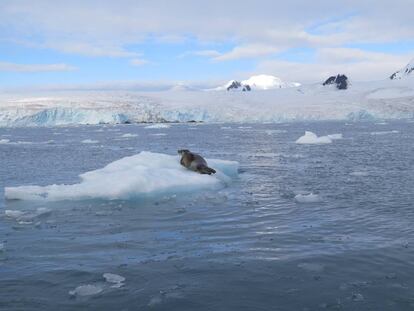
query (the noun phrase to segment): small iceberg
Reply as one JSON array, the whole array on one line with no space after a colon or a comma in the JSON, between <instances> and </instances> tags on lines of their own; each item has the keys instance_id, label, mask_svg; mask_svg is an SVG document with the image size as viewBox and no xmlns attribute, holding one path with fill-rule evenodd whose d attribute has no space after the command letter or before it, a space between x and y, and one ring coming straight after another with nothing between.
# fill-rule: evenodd
<instances>
[{"instance_id":1,"label":"small iceberg","mask_svg":"<svg viewBox=\"0 0 414 311\"><path fill-rule=\"evenodd\" d=\"M161 124L154 124L146 126L144 127L147 129L161 129L170 128L170 126L171 125L165 124L159 123Z\"/></svg>"},{"instance_id":2,"label":"small iceberg","mask_svg":"<svg viewBox=\"0 0 414 311\"><path fill-rule=\"evenodd\" d=\"M120 137L125 138L131 138L136 137L139 135L131 133L127 133L125 134L124 134Z\"/></svg>"},{"instance_id":3,"label":"small iceberg","mask_svg":"<svg viewBox=\"0 0 414 311\"><path fill-rule=\"evenodd\" d=\"M305 131L305 135L302 136L298 139L296 141L297 144L328 144L332 143L332 138L331 138L328 136L322 136L318 137L315 133L309 131Z\"/></svg>"},{"instance_id":4,"label":"small iceberg","mask_svg":"<svg viewBox=\"0 0 414 311\"><path fill-rule=\"evenodd\" d=\"M316 203L321 202L321 199L319 195L311 193L307 194L299 194L295 196L295 200L299 203Z\"/></svg>"},{"instance_id":5,"label":"small iceberg","mask_svg":"<svg viewBox=\"0 0 414 311\"><path fill-rule=\"evenodd\" d=\"M330 134L325 136L321 136L319 137L314 133L309 131L305 131L305 135L301 136L296 142L298 144L328 144L332 143L333 140L338 140L343 138L343 135L340 133L334 134Z\"/></svg>"},{"instance_id":6,"label":"small iceberg","mask_svg":"<svg viewBox=\"0 0 414 311\"><path fill-rule=\"evenodd\" d=\"M390 131L382 131L372 132L369 134L374 135L384 135L393 134L397 134L400 132L396 130L392 130Z\"/></svg>"},{"instance_id":7,"label":"small iceberg","mask_svg":"<svg viewBox=\"0 0 414 311\"><path fill-rule=\"evenodd\" d=\"M191 193L202 190L216 190L225 187L232 179L238 175L238 162L222 160L206 159L209 165L218 172L213 175L202 175L189 170L180 165L180 156L148 152L144 151L136 155L120 159L109 164L103 168L87 172L80 175L81 182L69 185L29 186L5 187L5 198L9 200L46 200L51 201L101 199L111 200L122 199L142 199L184 193Z\"/></svg>"},{"instance_id":8,"label":"small iceberg","mask_svg":"<svg viewBox=\"0 0 414 311\"><path fill-rule=\"evenodd\" d=\"M81 141L83 144L95 144L100 142L97 140L86 139Z\"/></svg>"},{"instance_id":9,"label":"small iceberg","mask_svg":"<svg viewBox=\"0 0 414 311\"><path fill-rule=\"evenodd\" d=\"M106 282L114 284L110 287L115 288L119 288L125 285L124 283L125 279L125 277L116 274L110 273L104 273L103 276L106 281Z\"/></svg>"},{"instance_id":10,"label":"small iceberg","mask_svg":"<svg viewBox=\"0 0 414 311\"><path fill-rule=\"evenodd\" d=\"M73 290L69 291L69 295L74 296L89 296L98 294L102 292L104 290L100 287L95 285L88 284L86 285L81 285L77 287Z\"/></svg>"}]
</instances>

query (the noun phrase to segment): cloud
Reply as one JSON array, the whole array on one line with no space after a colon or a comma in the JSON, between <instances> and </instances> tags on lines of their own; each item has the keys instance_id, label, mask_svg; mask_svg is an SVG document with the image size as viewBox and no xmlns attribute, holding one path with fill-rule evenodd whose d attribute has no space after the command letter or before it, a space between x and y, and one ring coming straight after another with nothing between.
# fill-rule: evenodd
<instances>
[{"instance_id":1,"label":"cloud","mask_svg":"<svg viewBox=\"0 0 414 311\"><path fill-rule=\"evenodd\" d=\"M199 50L197 51L188 51L180 55L179 54L179 58L183 58L185 57L195 55L193 56L198 56L212 58L217 57L222 55L221 53L215 50Z\"/></svg>"},{"instance_id":2,"label":"cloud","mask_svg":"<svg viewBox=\"0 0 414 311\"><path fill-rule=\"evenodd\" d=\"M382 80L388 78L392 73L406 65L411 58L414 52L397 55L382 53L364 51L360 49L342 48L324 48L316 51L316 62L308 63L296 62L277 60L266 60L259 63L256 72L267 72L280 77L285 80L296 81L304 83L322 81L331 75L342 74L346 74L350 79L355 81Z\"/></svg>"},{"instance_id":3,"label":"cloud","mask_svg":"<svg viewBox=\"0 0 414 311\"><path fill-rule=\"evenodd\" d=\"M261 44L249 44L251 45L238 46L226 53L213 57L213 60L218 61L222 61L235 60L245 58L255 58L275 53L281 50L277 47Z\"/></svg>"},{"instance_id":4,"label":"cloud","mask_svg":"<svg viewBox=\"0 0 414 311\"><path fill-rule=\"evenodd\" d=\"M83 48L68 49L67 42L86 42L91 46L110 47L121 54L128 44L143 42L149 38L171 41L183 40L183 37L195 38L200 41L230 41L240 45L239 49L225 57L233 57L238 54L249 53L243 50L250 44L263 44L283 49L310 44L320 48L320 44L330 45L360 42L392 42L414 37L414 21L411 14L412 0L396 0L391 4L384 0L368 0L364 1L352 0L340 3L329 0L314 1L296 0L277 2L270 0L262 0L251 3L234 0L225 1L213 0L206 2L192 0L168 1L158 0L137 2L129 0L110 1L106 0L41 1L21 0L17 1L5 0L0 3L0 26L3 36L24 36L29 39L37 38L42 42L53 45L63 50L82 53ZM62 22L62 11L65 17Z\"/></svg>"},{"instance_id":5,"label":"cloud","mask_svg":"<svg viewBox=\"0 0 414 311\"><path fill-rule=\"evenodd\" d=\"M319 79L329 72L348 72L358 79L374 79L399 68L413 56L405 54L392 55L349 49L345 47L374 44L387 45L414 41L414 20L412 16L412 0L395 0L391 3L386 0L349 0L340 2L329 0L312 1L300 0L281 1L263 0L252 2L236 0L220 1L182 0L172 1L160 0L144 1L122 0L80 0L64 1L2 0L0 4L0 31L2 40L16 40L36 47L56 50L60 52L95 57L119 57L131 59L131 65L143 65L146 61L130 47L141 44L166 42L177 45L188 40L203 48L198 51L191 51L184 54L206 57L218 63L232 60L253 59L259 62L257 71L289 76L296 80ZM298 48L316 49L316 57L309 63L274 60L276 54ZM234 47L226 52L216 51L217 45Z\"/></svg>"},{"instance_id":6,"label":"cloud","mask_svg":"<svg viewBox=\"0 0 414 311\"><path fill-rule=\"evenodd\" d=\"M145 65L149 63L149 61L144 59L139 58L135 58L130 60L130 64L134 66L141 66Z\"/></svg>"},{"instance_id":7,"label":"cloud","mask_svg":"<svg viewBox=\"0 0 414 311\"><path fill-rule=\"evenodd\" d=\"M49 72L68 71L72 71L77 69L78 68L65 64L20 64L5 62L0 62L0 71L9 72L27 72L31 73L38 72Z\"/></svg>"}]
</instances>

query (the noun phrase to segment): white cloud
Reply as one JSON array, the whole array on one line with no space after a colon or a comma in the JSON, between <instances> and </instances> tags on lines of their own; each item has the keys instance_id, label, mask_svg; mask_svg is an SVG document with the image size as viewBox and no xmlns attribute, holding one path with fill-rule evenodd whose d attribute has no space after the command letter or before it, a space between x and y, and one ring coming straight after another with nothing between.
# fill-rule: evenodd
<instances>
[{"instance_id":1,"label":"white cloud","mask_svg":"<svg viewBox=\"0 0 414 311\"><path fill-rule=\"evenodd\" d=\"M215 50L200 50L196 51L189 51L179 56L181 58L186 57L192 55L204 57L214 58L215 57L221 56L221 53Z\"/></svg>"},{"instance_id":2,"label":"white cloud","mask_svg":"<svg viewBox=\"0 0 414 311\"><path fill-rule=\"evenodd\" d=\"M274 46L261 44L251 44L245 45L235 47L235 48L228 52L220 55L213 58L213 60L218 61L223 61L240 59L245 58L255 58L275 53L280 51L280 49Z\"/></svg>"},{"instance_id":3,"label":"white cloud","mask_svg":"<svg viewBox=\"0 0 414 311\"><path fill-rule=\"evenodd\" d=\"M187 38L198 43L209 42L236 46L224 54L209 48L203 50L186 53L209 58L216 62L247 58L259 60L258 71L292 76L291 80L318 79L325 77L328 72L348 72L358 79L372 79L394 71L404 65L414 55L390 55L342 48L346 46L371 43L392 44L399 41L414 41L414 20L412 16L412 0L395 0L391 3L386 0L349 0L340 2L329 0L312 1L302 0L279 1L269 0L260 0L253 2L234 0L220 1L183 0L171 1L160 0L146 1L118 0L80 0L64 1L2 0L0 4L0 26L2 39L28 42L33 46L52 49L62 52L90 56L121 57L132 59L131 65L144 65L146 61L128 47L142 42L182 42ZM296 63L262 59L293 48L312 48L318 51L312 64Z\"/></svg>"},{"instance_id":4,"label":"white cloud","mask_svg":"<svg viewBox=\"0 0 414 311\"><path fill-rule=\"evenodd\" d=\"M130 64L134 66L141 66L145 65L149 63L149 61L144 59L139 58L135 58L130 60Z\"/></svg>"},{"instance_id":5,"label":"white cloud","mask_svg":"<svg viewBox=\"0 0 414 311\"><path fill-rule=\"evenodd\" d=\"M0 62L0 71L13 72L28 72L32 73L37 72L46 72L67 71L72 71L77 69L78 68L65 64L20 64L5 62Z\"/></svg>"},{"instance_id":6,"label":"white cloud","mask_svg":"<svg viewBox=\"0 0 414 311\"><path fill-rule=\"evenodd\" d=\"M352 80L358 81L375 80L380 80L388 78L392 73L406 65L411 58L414 52L400 55L394 55L383 53L369 52L358 49L334 48L324 48L317 51L317 62L311 63L305 63L276 60L267 60L260 62L257 68L257 72L266 72L280 77L286 80L302 82L302 83L324 81L328 76L339 74L345 74Z\"/></svg>"}]
</instances>

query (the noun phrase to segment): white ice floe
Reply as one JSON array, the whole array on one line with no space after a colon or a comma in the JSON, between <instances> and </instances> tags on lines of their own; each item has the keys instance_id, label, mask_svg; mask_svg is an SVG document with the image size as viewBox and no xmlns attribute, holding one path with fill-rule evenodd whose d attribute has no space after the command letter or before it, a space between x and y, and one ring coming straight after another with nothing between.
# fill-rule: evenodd
<instances>
[{"instance_id":1,"label":"white ice floe","mask_svg":"<svg viewBox=\"0 0 414 311\"><path fill-rule=\"evenodd\" d=\"M7 144L11 141L9 139L0 139L0 144Z\"/></svg>"},{"instance_id":2,"label":"white ice floe","mask_svg":"<svg viewBox=\"0 0 414 311\"><path fill-rule=\"evenodd\" d=\"M69 294L72 296L89 296L98 294L102 292L103 290L103 288L96 285L86 284L88 285L81 285L77 287L73 290L69 291Z\"/></svg>"},{"instance_id":3,"label":"white ice floe","mask_svg":"<svg viewBox=\"0 0 414 311\"><path fill-rule=\"evenodd\" d=\"M100 142L98 140L86 139L81 141L83 144L96 144Z\"/></svg>"},{"instance_id":4,"label":"white ice floe","mask_svg":"<svg viewBox=\"0 0 414 311\"><path fill-rule=\"evenodd\" d=\"M19 219L21 217L25 214L25 212L17 210L5 210L5 212L4 212L6 217L15 219Z\"/></svg>"},{"instance_id":5,"label":"white ice floe","mask_svg":"<svg viewBox=\"0 0 414 311\"><path fill-rule=\"evenodd\" d=\"M146 126L144 127L147 129L159 129L170 128L170 125L166 124L165 124L159 123L161 124L154 124Z\"/></svg>"},{"instance_id":6,"label":"white ice floe","mask_svg":"<svg viewBox=\"0 0 414 311\"><path fill-rule=\"evenodd\" d=\"M34 211L30 211L10 210L5 210L5 216L8 218L14 219L18 224L23 225L32 224L34 220L40 217L48 216L52 211L50 210L52 209L44 208L38 208Z\"/></svg>"},{"instance_id":7,"label":"white ice floe","mask_svg":"<svg viewBox=\"0 0 414 311\"><path fill-rule=\"evenodd\" d=\"M302 136L298 139L296 141L297 144L328 144L332 143L332 138L331 138L328 136L322 136L318 137L315 133L309 131L305 131L305 135Z\"/></svg>"},{"instance_id":8,"label":"white ice floe","mask_svg":"<svg viewBox=\"0 0 414 311\"><path fill-rule=\"evenodd\" d=\"M330 134L326 136L332 140L336 140L343 139L343 135L340 133L336 134Z\"/></svg>"},{"instance_id":9,"label":"white ice floe","mask_svg":"<svg viewBox=\"0 0 414 311\"><path fill-rule=\"evenodd\" d=\"M212 159L207 159L208 165L218 172L213 175L202 175L189 170L180 165L178 156L147 152L142 152L134 156L126 157L111 163L103 168L81 174L79 183L70 185L60 184L61 185L5 187L5 199L38 200L48 200L52 201L67 200L106 199L131 199L148 198L181 193L191 193L202 190L218 190L230 182L232 177L236 177L238 173L238 162Z\"/></svg>"},{"instance_id":10,"label":"white ice floe","mask_svg":"<svg viewBox=\"0 0 414 311\"><path fill-rule=\"evenodd\" d=\"M321 197L318 195L316 194L311 193L307 194L299 194L295 196L295 200L299 203L314 203L321 202Z\"/></svg>"},{"instance_id":11,"label":"white ice floe","mask_svg":"<svg viewBox=\"0 0 414 311\"><path fill-rule=\"evenodd\" d=\"M374 135L380 135L395 134L399 133L400 132L396 130L393 130L389 131L382 131L372 132L369 134Z\"/></svg>"},{"instance_id":12,"label":"white ice floe","mask_svg":"<svg viewBox=\"0 0 414 311\"><path fill-rule=\"evenodd\" d=\"M127 138L131 138L139 136L137 135L139 134L127 133L125 134L124 134L120 137Z\"/></svg>"},{"instance_id":13,"label":"white ice floe","mask_svg":"<svg viewBox=\"0 0 414 311\"><path fill-rule=\"evenodd\" d=\"M116 274L108 273L104 273L103 276L108 283L112 283L113 285L110 287L115 288L119 288L123 286L124 286L125 277Z\"/></svg>"}]
</instances>

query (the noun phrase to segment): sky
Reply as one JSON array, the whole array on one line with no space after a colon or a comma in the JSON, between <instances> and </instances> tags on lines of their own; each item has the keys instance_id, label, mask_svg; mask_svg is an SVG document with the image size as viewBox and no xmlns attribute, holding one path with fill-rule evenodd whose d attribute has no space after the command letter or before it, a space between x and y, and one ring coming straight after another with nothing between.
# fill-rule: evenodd
<instances>
[{"instance_id":1,"label":"sky","mask_svg":"<svg viewBox=\"0 0 414 311\"><path fill-rule=\"evenodd\" d=\"M120 0L115 1L73 0L69 1L51 0L0 0L0 86L4 88L51 87L93 88L99 86L116 87L164 85L179 83L199 85L215 85L231 79L244 79L255 74L268 74L277 76L283 80L304 83L317 83L331 75L340 73L347 74L352 81L383 80L414 58L414 25L412 0L376 1L367 0L327 1L289 0L226 1L172 0L168 1Z\"/></svg>"}]
</instances>

